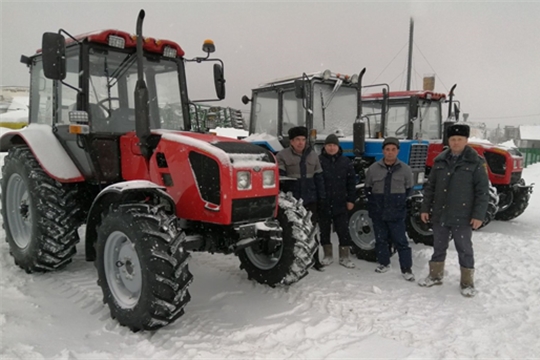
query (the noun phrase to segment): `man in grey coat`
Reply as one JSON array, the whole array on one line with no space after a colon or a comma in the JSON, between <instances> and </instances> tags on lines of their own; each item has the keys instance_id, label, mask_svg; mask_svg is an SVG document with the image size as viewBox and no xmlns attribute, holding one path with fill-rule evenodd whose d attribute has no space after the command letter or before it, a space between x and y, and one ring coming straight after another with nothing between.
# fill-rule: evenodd
<instances>
[{"instance_id":1,"label":"man in grey coat","mask_svg":"<svg viewBox=\"0 0 540 360\"><path fill-rule=\"evenodd\" d=\"M387 137L382 144L383 152L383 158L370 166L366 174L365 190L368 201L368 210L373 224L376 242L377 260L379 264L375 271L381 274L390 270L390 260L389 243L393 244L397 250L402 274L407 281L414 281L414 276L412 272L412 255L406 234L405 220L407 211L406 206L407 198L413 185L413 176L410 167L398 159L399 147L399 139L392 137Z\"/></svg>"},{"instance_id":2,"label":"man in grey coat","mask_svg":"<svg viewBox=\"0 0 540 360\"><path fill-rule=\"evenodd\" d=\"M474 270L474 256L472 242L472 230L480 228L486 214L489 200L489 182L485 160L479 156L475 150L467 145L470 130L468 125L462 124L454 124L448 128L447 132L449 147L436 157L427 183L424 188L424 198L421 210L421 220L427 223L430 219L433 225L434 241L434 251L429 266L430 271L428 276L419 282L419 285L429 287L442 284L446 254L450 239L453 238L458 254L461 271L461 279L460 284L462 296L471 297L476 294L473 278Z\"/></svg>"}]
</instances>

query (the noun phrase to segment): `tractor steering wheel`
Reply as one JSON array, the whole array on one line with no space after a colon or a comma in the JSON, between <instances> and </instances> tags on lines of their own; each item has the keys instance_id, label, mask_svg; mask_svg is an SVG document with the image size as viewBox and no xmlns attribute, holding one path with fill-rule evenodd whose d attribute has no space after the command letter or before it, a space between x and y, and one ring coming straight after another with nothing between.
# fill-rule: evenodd
<instances>
[{"instance_id":1,"label":"tractor steering wheel","mask_svg":"<svg viewBox=\"0 0 540 360\"><path fill-rule=\"evenodd\" d=\"M405 134L407 123L406 123L402 125L396 129L395 134L396 136L403 135Z\"/></svg>"},{"instance_id":2,"label":"tractor steering wheel","mask_svg":"<svg viewBox=\"0 0 540 360\"><path fill-rule=\"evenodd\" d=\"M109 117L112 111L112 110L105 106L105 103L111 101L118 101L118 105L120 105L120 98L118 97L112 97L108 98L105 98L99 101L97 104L100 107L105 111L106 111Z\"/></svg>"}]
</instances>

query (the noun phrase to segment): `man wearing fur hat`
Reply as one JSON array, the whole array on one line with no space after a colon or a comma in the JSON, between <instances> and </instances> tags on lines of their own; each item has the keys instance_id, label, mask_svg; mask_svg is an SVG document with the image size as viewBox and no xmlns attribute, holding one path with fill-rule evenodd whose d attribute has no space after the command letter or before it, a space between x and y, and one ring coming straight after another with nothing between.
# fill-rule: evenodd
<instances>
[{"instance_id":1,"label":"man wearing fur hat","mask_svg":"<svg viewBox=\"0 0 540 360\"><path fill-rule=\"evenodd\" d=\"M351 161L346 157L342 155L343 152L340 146L338 138L335 134L329 134L326 139L320 156L319 157L323 171L326 196L327 200L319 210L319 220L321 236L321 244L324 250L324 257L321 263L326 266L333 262L333 256L332 245L330 239L332 223L339 240L339 264L348 268L354 268L355 264L349 259L350 247L350 240L348 215L348 211L353 209L356 198L356 183L354 167Z\"/></svg>"},{"instance_id":2,"label":"man wearing fur hat","mask_svg":"<svg viewBox=\"0 0 540 360\"><path fill-rule=\"evenodd\" d=\"M474 256L471 238L473 229L478 229L483 221L488 207L489 197L489 183L485 160L479 156L475 150L467 145L470 130L467 124L454 124L447 129L447 135L449 147L436 157L427 183L424 188L424 198L421 210L421 219L425 222L431 221L433 226L434 241L433 254L429 263L429 275L418 283L422 286L429 287L442 284L446 254L450 239L453 238L458 255L461 272L460 286L462 296L471 297L476 294L473 278L474 270Z\"/></svg>"},{"instance_id":3,"label":"man wearing fur hat","mask_svg":"<svg viewBox=\"0 0 540 360\"><path fill-rule=\"evenodd\" d=\"M397 248L402 276L408 281L414 281L414 276L412 272L412 255L406 234L405 220L406 216L406 201L413 184L412 172L409 166L398 159L399 147L399 139L392 137L387 137L382 144L383 152L383 158L370 166L366 174L365 189L368 200L368 210L374 227L378 265L375 271L379 273L387 272L390 268L390 259L389 242Z\"/></svg>"},{"instance_id":4,"label":"man wearing fur hat","mask_svg":"<svg viewBox=\"0 0 540 360\"><path fill-rule=\"evenodd\" d=\"M295 181L286 181L282 189L284 192L291 192L296 199L302 199L304 207L312 212L312 221L315 225L318 220L318 205L326 198L322 173L322 169L317 154L311 147L307 146L307 142L308 132L306 127L302 126L298 126L292 128L288 131L290 146L277 153L277 157L280 175L298 179ZM314 268L322 271L323 267L319 260L318 250L314 258L315 263Z\"/></svg>"}]
</instances>

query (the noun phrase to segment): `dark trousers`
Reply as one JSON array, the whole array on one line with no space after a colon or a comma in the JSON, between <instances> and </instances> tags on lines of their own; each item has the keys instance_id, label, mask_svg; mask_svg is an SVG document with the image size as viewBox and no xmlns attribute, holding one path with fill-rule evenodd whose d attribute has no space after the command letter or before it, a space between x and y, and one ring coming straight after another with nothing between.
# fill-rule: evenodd
<instances>
[{"instance_id":1,"label":"dark trousers","mask_svg":"<svg viewBox=\"0 0 540 360\"><path fill-rule=\"evenodd\" d=\"M342 213L344 214L321 216L319 222L321 241L321 245L327 245L331 244L330 238L331 236L331 228L333 222L334 229L338 236L340 246L350 246L351 244L349 231L348 226L348 213Z\"/></svg>"},{"instance_id":2,"label":"dark trousers","mask_svg":"<svg viewBox=\"0 0 540 360\"><path fill-rule=\"evenodd\" d=\"M412 265L412 253L408 243L408 239L406 235L405 220L391 221L386 221L379 219L372 219L376 240L377 260L379 264L386 266L390 265L390 255L389 244L392 243L395 247L399 255L399 259L401 270L411 269Z\"/></svg>"},{"instance_id":3,"label":"dark trousers","mask_svg":"<svg viewBox=\"0 0 540 360\"><path fill-rule=\"evenodd\" d=\"M451 238L454 239L455 246L458 253L459 263L461 267L472 269L474 268L474 254L472 244L472 228L470 225L452 226L444 226L437 223L433 223L434 243L434 252L430 261L437 262L444 262Z\"/></svg>"}]
</instances>

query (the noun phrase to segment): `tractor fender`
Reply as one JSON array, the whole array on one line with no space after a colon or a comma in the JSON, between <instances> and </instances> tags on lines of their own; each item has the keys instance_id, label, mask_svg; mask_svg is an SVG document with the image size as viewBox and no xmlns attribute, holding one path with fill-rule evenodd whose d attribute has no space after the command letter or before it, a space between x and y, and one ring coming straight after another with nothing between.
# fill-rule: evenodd
<instances>
[{"instance_id":1,"label":"tractor fender","mask_svg":"<svg viewBox=\"0 0 540 360\"><path fill-rule=\"evenodd\" d=\"M160 203L165 204L165 211L171 214L176 214L176 210L175 203L172 197L166 192L166 188L149 181L143 180L135 180L133 181L120 182L108 186L99 193L94 200L88 214L86 227L85 244L86 261L93 261L96 257L95 243L97 239L97 233L96 229L102 220L102 216L112 204L121 204L146 201L156 204Z\"/></svg>"},{"instance_id":2,"label":"tractor fender","mask_svg":"<svg viewBox=\"0 0 540 360\"><path fill-rule=\"evenodd\" d=\"M54 179L62 183L80 182L85 180L83 176L53 133L51 126L42 124L31 124L23 129L7 131L0 136L0 152L5 152L14 146L27 145L45 173Z\"/></svg>"}]
</instances>

